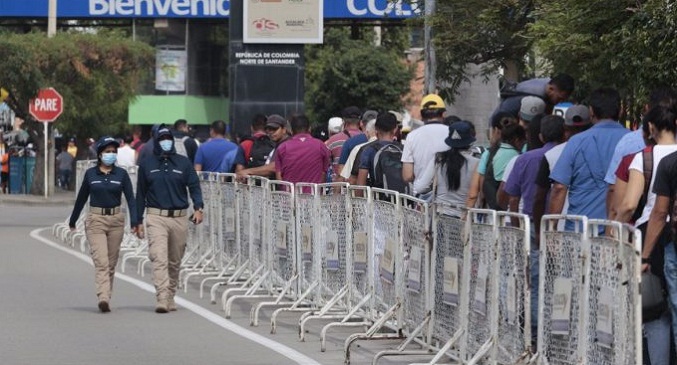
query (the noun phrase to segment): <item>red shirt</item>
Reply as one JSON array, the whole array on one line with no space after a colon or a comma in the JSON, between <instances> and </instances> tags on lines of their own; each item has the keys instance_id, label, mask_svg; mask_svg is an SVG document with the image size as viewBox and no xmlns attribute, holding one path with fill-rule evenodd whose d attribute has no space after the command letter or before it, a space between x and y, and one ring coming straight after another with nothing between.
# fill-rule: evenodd
<instances>
[{"instance_id":1,"label":"red shirt","mask_svg":"<svg viewBox=\"0 0 677 365\"><path fill-rule=\"evenodd\" d=\"M325 143L331 154L331 159L332 165L334 169L334 174L338 175L341 171L338 171L338 162L340 158L342 151L343 145L349 138L362 133L359 129L352 129L350 130L344 130L330 137Z\"/></svg>"},{"instance_id":2,"label":"red shirt","mask_svg":"<svg viewBox=\"0 0 677 365\"><path fill-rule=\"evenodd\" d=\"M308 183L324 183L326 180L326 172L330 164L330 152L322 141L312 137L308 132L295 135L285 142L278 146L275 153L275 165L276 171L280 173L283 180L293 183L303 182Z\"/></svg>"}]
</instances>

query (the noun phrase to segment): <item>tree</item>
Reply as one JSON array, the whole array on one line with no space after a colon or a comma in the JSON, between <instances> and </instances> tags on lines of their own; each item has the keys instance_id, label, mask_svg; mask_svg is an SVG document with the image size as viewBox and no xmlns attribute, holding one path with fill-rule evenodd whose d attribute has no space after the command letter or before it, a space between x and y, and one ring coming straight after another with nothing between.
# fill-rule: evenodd
<instances>
[{"instance_id":1,"label":"tree","mask_svg":"<svg viewBox=\"0 0 677 365\"><path fill-rule=\"evenodd\" d=\"M525 70L525 60L533 41L528 35L528 25L533 21L532 14L534 7L534 0L482 0L470 1L448 0L437 0L435 12L429 20L433 30L433 42L436 54L438 88L448 99L453 100L459 86L470 79L467 64L479 65L483 76L495 75L499 68L503 68L505 78L514 81L520 80Z\"/></svg>"},{"instance_id":2,"label":"tree","mask_svg":"<svg viewBox=\"0 0 677 365\"><path fill-rule=\"evenodd\" d=\"M594 2L579 0L562 0L555 2L543 1L537 13L537 19L531 31L535 39L539 52L551 62L554 69L571 74L577 79L577 95L583 99L591 90L601 86L611 86L617 88L624 97L627 111L633 117L637 116L651 89L665 85L677 85L677 60L674 56L674 50L677 45L677 8L670 2L651 0L642 2L615 0L602 0Z\"/></svg>"},{"instance_id":3,"label":"tree","mask_svg":"<svg viewBox=\"0 0 677 365\"><path fill-rule=\"evenodd\" d=\"M337 116L344 107L352 105L360 107L381 110L401 109L403 105L403 96L409 91L410 83L413 73L404 61L404 54L401 50L402 45L400 34L393 30L389 31L387 40L383 44L392 44L391 49L384 46L375 47L373 43L373 32L363 30L364 39L350 39L350 31L345 28L328 28L325 34L325 45L306 47L306 108L311 120L324 122L333 116Z\"/></svg>"},{"instance_id":4,"label":"tree","mask_svg":"<svg viewBox=\"0 0 677 365\"><path fill-rule=\"evenodd\" d=\"M152 48L145 44L112 35L61 33L51 39L40 33L24 34L4 34L0 39L0 52L3 56L3 65L0 69L0 84L11 93L6 101L18 116L26 119L27 131L41 152L43 137L42 125L31 118L28 113L29 100L35 96L41 87L54 87L64 96L64 112L57 121L59 130L67 134L78 135L81 147L85 138L120 132L126 128L126 115L129 102L135 97L135 90L141 79L151 74L151 67L154 61ZM43 157L39 153L31 193L40 194L43 189ZM78 148L85 154L87 148Z\"/></svg>"}]
</instances>

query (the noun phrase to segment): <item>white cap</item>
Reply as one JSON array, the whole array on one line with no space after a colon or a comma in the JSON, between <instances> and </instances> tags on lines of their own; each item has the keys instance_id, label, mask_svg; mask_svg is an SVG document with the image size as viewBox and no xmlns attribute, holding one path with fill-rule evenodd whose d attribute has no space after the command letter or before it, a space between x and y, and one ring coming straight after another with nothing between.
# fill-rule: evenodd
<instances>
[{"instance_id":1,"label":"white cap","mask_svg":"<svg viewBox=\"0 0 677 365\"><path fill-rule=\"evenodd\" d=\"M331 134L335 134L340 133L343 127L343 119L339 117L333 117L329 119L328 124L328 132Z\"/></svg>"}]
</instances>

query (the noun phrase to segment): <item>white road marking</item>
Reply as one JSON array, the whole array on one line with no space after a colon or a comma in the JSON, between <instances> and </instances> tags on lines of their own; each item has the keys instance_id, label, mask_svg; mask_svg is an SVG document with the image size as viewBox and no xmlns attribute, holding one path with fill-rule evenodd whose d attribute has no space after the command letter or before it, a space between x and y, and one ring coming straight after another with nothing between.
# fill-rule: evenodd
<instances>
[{"instance_id":1,"label":"white road marking","mask_svg":"<svg viewBox=\"0 0 677 365\"><path fill-rule=\"evenodd\" d=\"M175 302L184 308L225 329L235 334L258 344L278 353L299 364L310 365L321 365L317 361L291 348L251 331L232 322L192 302L176 296ZM93 266L90 256L84 254L73 250L48 239L40 236L41 232L50 228L41 228L33 230L30 234L31 237L47 245L77 258ZM147 283L118 272L115 273L116 277L150 293L155 293L154 287Z\"/></svg>"}]
</instances>

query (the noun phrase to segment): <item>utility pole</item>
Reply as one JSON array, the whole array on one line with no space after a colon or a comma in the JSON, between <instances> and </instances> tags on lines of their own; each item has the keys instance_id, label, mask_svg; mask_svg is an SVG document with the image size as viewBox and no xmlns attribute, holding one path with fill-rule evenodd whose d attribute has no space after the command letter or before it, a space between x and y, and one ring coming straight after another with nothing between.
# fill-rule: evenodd
<instances>
[{"instance_id":1,"label":"utility pole","mask_svg":"<svg viewBox=\"0 0 677 365\"><path fill-rule=\"evenodd\" d=\"M432 39L432 34L431 17L435 11L436 4L436 0L425 0L424 7L425 22L424 27L424 46L425 66L424 89L424 94L434 93L437 91L436 82L436 62L435 51Z\"/></svg>"},{"instance_id":2,"label":"utility pole","mask_svg":"<svg viewBox=\"0 0 677 365\"><path fill-rule=\"evenodd\" d=\"M57 8L57 0L49 0L48 7L48 25L47 34L49 38L53 37L56 33Z\"/></svg>"}]
</instances>

